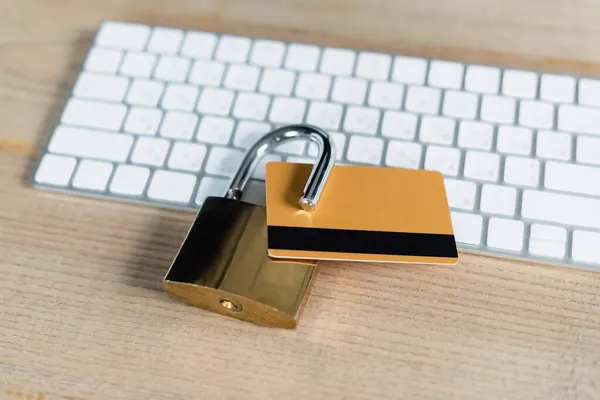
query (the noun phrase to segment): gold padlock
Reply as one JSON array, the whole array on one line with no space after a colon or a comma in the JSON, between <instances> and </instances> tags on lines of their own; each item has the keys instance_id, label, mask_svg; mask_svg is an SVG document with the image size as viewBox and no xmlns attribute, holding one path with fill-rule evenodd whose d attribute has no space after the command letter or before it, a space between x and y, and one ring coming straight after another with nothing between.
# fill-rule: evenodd
<instances>
[{"instance_id":1,"label":"gold padlock","mask_svg":"<svg viewBox=\"0 0 600 400\"><path fill-rule=\"evenodd\" d=\"M247 152L239 169L224 197L207 197L163 281L166 293L193 306L264 326L295 329L316 275L317 264L314 260L278 261L268 257L266 208L246 202L241 201L243 190L261 156L277 144L297 138L309 139L319 147L319 156L306 185L303 196L298 201L299 206L309 212L315 208L335 160L335 151L326 132L312 125L299 124L281 127L265 135Z\"/></svg>"}]
</instances>

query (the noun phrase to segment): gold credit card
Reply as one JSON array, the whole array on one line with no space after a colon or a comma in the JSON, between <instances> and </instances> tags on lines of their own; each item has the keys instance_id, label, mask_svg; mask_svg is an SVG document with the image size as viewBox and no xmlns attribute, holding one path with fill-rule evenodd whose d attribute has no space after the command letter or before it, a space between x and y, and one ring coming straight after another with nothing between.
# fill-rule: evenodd
<instances>
[{"instance_id":1,"label":"gold credit card","mask_svg":"<svg viewBox=\"0 0 600 400\"><path fill-rule=\"evenodd\" d=\"M433 171L367 166L334 165L316 209L311 212L301 210L297 204L312 170L313 164L278 162L269 162L266 166L266 200L268 235L268 252L271 257L322 260L374 261L404 263L454 264L458 262L458 253L442 173Z\"/></svg>"}]
</instances>

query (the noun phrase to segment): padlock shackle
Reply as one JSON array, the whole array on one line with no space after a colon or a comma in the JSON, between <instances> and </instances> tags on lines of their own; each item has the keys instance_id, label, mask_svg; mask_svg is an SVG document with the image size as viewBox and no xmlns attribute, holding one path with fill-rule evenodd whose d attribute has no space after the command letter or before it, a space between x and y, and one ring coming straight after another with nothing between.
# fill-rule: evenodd
<instances>
[{"instance_id":1,"label":"padlock shackle","mask_svg":"<svg viewBox=\"0 0 600 400\"><path fill-rule=\"evenodd\" d=\"M281 127L269 132L257 141L247 152L225 195L226 198L240 200L251 173L262 156L274 147L285 141L301 138L307 139L316 144L319 150L319 155L304 189L303 195L299 200L299 204L303 210L311 211L315 209L335 161L335 149L326 131L318 127L306 124L295 124Z\"/></svg>"}]
</instances>

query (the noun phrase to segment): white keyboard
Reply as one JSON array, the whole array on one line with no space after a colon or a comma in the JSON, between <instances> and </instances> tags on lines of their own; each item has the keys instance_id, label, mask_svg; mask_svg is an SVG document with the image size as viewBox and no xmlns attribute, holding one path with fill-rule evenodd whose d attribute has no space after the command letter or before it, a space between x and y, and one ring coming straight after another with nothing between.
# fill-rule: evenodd
<instances>
[{"instance_id":1,"label":"white keyboard","mask_svg":"<svg viewBox=\"0 0 600 400\"><path fill-rule=\"evenodd\" d=\"M275 126L306 122L327 129L334 139L339 164L363 164L436 170L444 173L455 232L460 250L582 268L600 269L600 80L337 48L110 21L102 25L32 180L36 187L196 211L207 195L222 195L249 145ZM313 161L317 148L302 142L284 144L264 160ZM254 178L265 179L263 166L254 172Z\"/></svg>"}]
</instances>

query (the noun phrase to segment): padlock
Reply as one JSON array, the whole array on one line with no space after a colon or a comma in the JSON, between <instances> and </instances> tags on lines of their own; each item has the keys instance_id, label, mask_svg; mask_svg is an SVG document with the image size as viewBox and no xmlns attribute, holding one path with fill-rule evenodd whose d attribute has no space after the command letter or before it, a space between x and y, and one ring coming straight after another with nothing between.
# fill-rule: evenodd
<instances>
[{"instance_id":1,"label":"padlock","mask_svg":"<svg viewBox=\"0 0 600 400\"><path fill-rule=\"evenodd\" d=\"M244 188L261 156L279 143L298 138L308 139L316 144L319 150L319 156L305 187L303 195L298 201L299 212L308 212L315 209L335 161L335 150L326 132L312 125L296 124L275 129L261 138L246 154L224 197L207 197L198 213L164 279L163 284L167 293L183 302L199 308L264 326L282 328L295 329L309 294L317 272L317 262L313 260L277 260L269 258L267 236L266 208L241 200Z\"/></svg>"}]
</instances>

